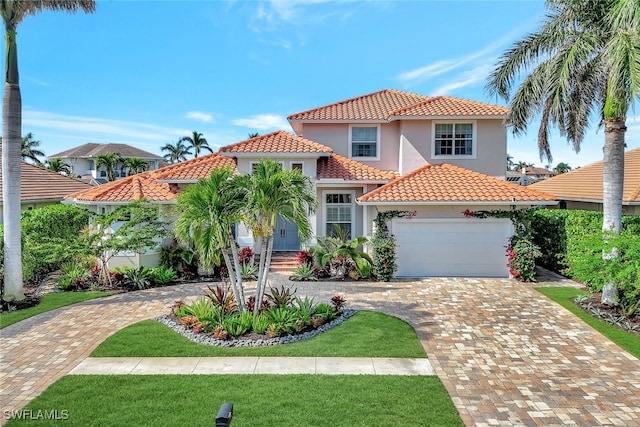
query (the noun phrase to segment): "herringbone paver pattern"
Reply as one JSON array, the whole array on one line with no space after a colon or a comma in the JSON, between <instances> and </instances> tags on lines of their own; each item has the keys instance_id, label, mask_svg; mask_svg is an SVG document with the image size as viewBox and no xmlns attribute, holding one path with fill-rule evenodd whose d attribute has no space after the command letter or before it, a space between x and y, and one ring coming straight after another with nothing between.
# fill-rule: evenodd
<instances>
[{"instance_id":1,"label":"herringbone paver pattern","mask_svg":"<svg viewBox=\"0 0 640 427\"><path fill-rule=\"evenodd\" d=\"M346 297L352 308L380 310L399 317L412 324L425 349L436 372L443 382L466 424L479 426L502 425L575 425L579 426L608 425L640 426L640 362L572 315L526 285L509 279L470 279L433 278L421 280L386 283L337 282L297 283L298 295L308 295L323 299L337 293ZM202 286L192 284L120 295L56 310L1 330L0 392L3 411L19 409L84 359L105 338L129 324L164 313L175 299L199 296ZM544 285L552 285L553 280L547 280ZM276 278L278 284L286 279Z\"/></svg>"}]
</instances>

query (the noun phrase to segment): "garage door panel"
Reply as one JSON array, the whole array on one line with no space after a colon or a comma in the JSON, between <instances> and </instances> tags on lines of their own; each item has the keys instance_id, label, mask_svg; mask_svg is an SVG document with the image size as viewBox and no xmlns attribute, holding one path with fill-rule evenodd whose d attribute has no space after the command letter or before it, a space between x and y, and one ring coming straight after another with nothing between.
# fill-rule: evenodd
<instances>
[{"instance_id":1,"label":"garage door panel","mask_svg":"<svg viewBox=\"0 0 640 427\"><path fill-rule=\"evenodd\" d=\"M512 227L509 220L496 219L480 220L414 220L393 222L392 229L397 241L396 251L398 267L397 276L402 277L438 276L453 277L508 277L508 272L505 248L512 233Z\"/></svg>"}]
</instances>

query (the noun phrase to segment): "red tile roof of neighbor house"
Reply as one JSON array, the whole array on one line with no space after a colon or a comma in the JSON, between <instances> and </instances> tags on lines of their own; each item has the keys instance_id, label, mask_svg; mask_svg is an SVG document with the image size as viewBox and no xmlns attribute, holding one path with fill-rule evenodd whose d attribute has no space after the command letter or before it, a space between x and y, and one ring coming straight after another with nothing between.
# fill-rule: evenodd
<instances>
[{"instance_id":1,"label":"red tile roof of neighbor house","mask_svg":"<svg viewBox=\"0 0 640 427\"><path fill-rule=\"evenodd\" d=\"M365 165L336 154L332 154L329 158L323 158L318 161L317 166L317 179L330 179L357 180L365 181L368 180L376 181L383 180L392 180L396 178L395 174L391 172L382 171L373 167Z\"/></svg>"},{"instance_id":2,"label":"red tile roof of neighbor house","mask_svg":"<svg viewBox=\"0 0 640 427\"><path fill-rule=\"evenodd\" d=\"M90 184L25 162L21 162L21 178L20 182L21 192L21 201L25 202L48 201L60 201L69 193L93 188ZM2 203L2 162L0 158L0 203Z\"/></svg>"},{"instance_id":3,"label":"red tile roof of neighbor house","mask_svg":"<svg viewBox=\"0 0 640 427\"><path fill-rule=\"evenodd\" d=\"M174 164L169 165L155 171L154 177L160 180L167 181L193 181L210 176L213 170L220 167L229 166L235 169L236 165L232 158L224 156L218 153L213 153L201 157Z\"/></svg>"},{"instance_id":4,"label":"red tile roof of neighbor house","mask_svg":"<svg viewBox=\"0 0 640 427\"><path fill-rule=\"evenodd\" d=\"M294 114L288 117L289 121L340 120L361 120L386 121L407 116L424 117L495 116L503 117L509 112L508 108L464 99L446 96L431 97L390 89L386 89L381 91L346 100Z\"/></svg>"},{"instance_id":5,"label":"red tile roof of neighbor house","mask_svg":"<svg viewBox=\"0 0 640 427\"><path fill-rule=\"evenodd\" d=\"M533 184L529 187L555 195L558 199L602 202L603 196L603 161L599 161L575 170ZM623 204L640 204L640 147L626 152L624 156L624 171Z\"/></svg>"},{"instance_id":6,"label":"red tile roof of neighbor house","mask_svg":"<svg viewBox=\"0 0 640 427\"><path fill-rule=\"evenodd\" d=\"M333 150L329 147L290 133L283 131L278 131L253 138L220 148L220 153L316 153L331 153Z\"/></svg>"},{"instance_id":7,"label":"red tile roof of neighbor house","mask_svg":"<svg viewBox=\"0 0 640 427\"><path fill-rule=\"evenodd\" d=\"M117 153L124 157L135 157L145 159L154 159L161 160L162 157L126 144L106 143L108 144L92 143L87 143L47 157L49 158L91 158L110 153Z\"/></svg>"},{"instance_id":8,"label":"red tile roof of neighbor house","mask_svg":"<svg viewBox=\"0 0 640 427\"><path fill-rule=\"evenodd\" d=\"M74 199L80 202L108 202L121 203L139 200L144 198L149 201L160 202L173 200L177 195L176 190L168 183L158 181L154 174L155 171L150 171L114 181L82 191L67 195L64 199Z\"/></svg>"},{"instance_id":9,"label":"red tile roof of neighbor house","mask_svg":"<svg viewBox=\"0 0 640 427\"><path fill-rule=\"evenodd\" d=\"M360 197L358 201L371 203L404 202L429 203L448 202L497 202L512 203L514 199L518 202L550 202L556 200L552 195L515 184L456 166L448 164L427 165L416 170Z\"/></svg>"}]
</instances>

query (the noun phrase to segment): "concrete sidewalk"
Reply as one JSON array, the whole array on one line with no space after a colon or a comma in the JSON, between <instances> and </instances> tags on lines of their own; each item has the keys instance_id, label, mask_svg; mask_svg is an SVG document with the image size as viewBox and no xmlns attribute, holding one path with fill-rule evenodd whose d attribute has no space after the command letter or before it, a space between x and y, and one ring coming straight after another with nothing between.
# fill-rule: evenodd
<instances>
[{"instance_id":1,"label":"concrete sidewalk","mask_svg":"<svg viewBox=\"0 0 640 427\"><path fill-rule=\"evenodd\" d=\"M360 357L105 357L105 358L85 358L78 366L71 370L70 375L155 375L159 374L172 375L182 375L201 374L205 375L228 374L276 374L363 375L436 375L428 359L424 358L382 358Z\"/></svg>"}]
</instances>

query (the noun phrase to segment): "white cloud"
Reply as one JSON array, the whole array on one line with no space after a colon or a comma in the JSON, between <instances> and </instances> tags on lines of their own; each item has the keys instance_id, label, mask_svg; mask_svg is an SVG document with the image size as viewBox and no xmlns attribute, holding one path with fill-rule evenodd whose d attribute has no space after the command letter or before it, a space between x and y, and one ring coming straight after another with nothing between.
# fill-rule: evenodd
<instances>
[{"instance_id":1,"label":"white cloud","mask_svg":"<svg viewBox=\"0 0 640 427\"><path fill-rule=\"evenodd\" d=\"M396 78L401 84L409 86L426 81L437 76L449 73L451 82L443 84L440 89L448 91L473 84L485 79L488 74L493 67L499 55L505 46L522 34L524 28L531 28L529 24L521 25L494 41L478 50L461 57L445 59L441 59L419 68L399 73ZM483 74L474 79L472 74L476 72L482 72ZM462 68L462 70L455 72L454 71Z\"/></svg>"},{"instance_id":2,"label":"white cloud","mask_svg":"<svg viewBox=\"0 0 640 427\"><path fill-rule=\"evenodd\" d=\"M189 111L185 113L184 117L188 119L191 119L207 123L212 123L214 122L213 117L212 115L207 113L196 111Z\"/></svg>"},{"instance_id":3,"label":"white cloud","mask_svg":"<svg viewBox=\"0 0 640 427\"><path fill-rule=\"evenodd\" d=\"M476 84L485 80L488 73L492 70L493 66L489 64L484 64L474 69L459 74L455 80L452 80L446 84L437 88L433 91L433 95L444 95L449 93L454 90Z\"/></svg>"},{"instance_id":4,"label":"white cloud","mask_svg":"<svg viewBox=\"0 0 640 427\"><path fill-rule=\"evenodd\" d=\"M289 124L284 116L265 114L259 114L261 115L256 115L246 118L241 118L233 120L232 123L237 126L241 126L254 129L262 130L277 129L281 129L285 130L289 128Z\"/></svg>"}]
</instances>

